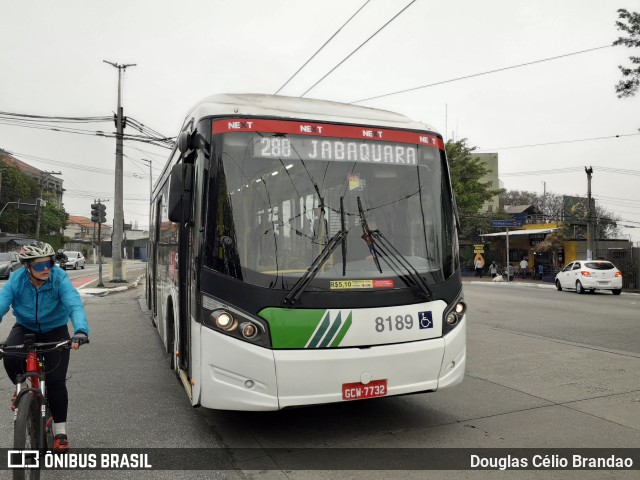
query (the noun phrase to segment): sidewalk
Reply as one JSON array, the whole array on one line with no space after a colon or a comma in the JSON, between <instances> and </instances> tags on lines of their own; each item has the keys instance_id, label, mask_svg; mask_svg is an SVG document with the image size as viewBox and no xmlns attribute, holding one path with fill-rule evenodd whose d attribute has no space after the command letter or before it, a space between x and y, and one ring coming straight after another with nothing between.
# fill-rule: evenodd
<instances>
[{"instance_id":1,"label":"sidewalk","mask_svg":"<svg viewBox=\"0 0 640 480\"><path fill-rule=\"evenodd\" d=\"M518 277L514 277L510 283L505 280L502 282L494 282L497 283L509 283L513 284L518 283L523 283L539 285L547 285L554 286L554 282L548 282L540 280L535 278L529 277L524 278ZM484 275L481 277L476 277L472 275L470 276L463 276L462 279L464 281L492 282L493 280L490 275Z\"/></svg>"},{"instance_id":2,"label":"sidewalk","mask_svg":"<svg viewBox=\"0 0 640 480\"><path fill-rule=\"evenodd\" d=\"M533 287L547 289L556 289L555 283L544 281L529 277L525 278L515 277L510 283L504 280L501 282L493 282L493 280L490 276L484 275L481 277L469 276L462 276L463 283L486 284L490 284L519 287ZM623 289L622 294L640 294L640 290Z\"/></svg>"},{"instance_id":3,"label":"sidewalk","mask_svg":"<svg viewBox=\"0 0 640 480\"><path fill-rule=\"evenodd\" d=\"M461 281L471 283L480 283L524 287L533 287L551 289L556 289L554 283L544 281L530 277L523 278L519 277L514 277L509 283L506 280L494 282L490 275L483 275L483 277L476 277L472 275L470 276L463 276Z\"/></svg>"},{"instance_id":4,"label":"sidewalk","mask_svg":"<svg viewBox=\"0 0 640 480\"><path fill-rule=\"evenodd\" d=\"M110 264L103 264L103 287L97 287L98 279L91 282L78 289L81 296L105 296L112 293L125 291L131 288L136 287L143 281L146 270L146 262L136 261L127 261L124 267L124 278L125 282L112 282L109 275L110 269Z\"/></svg>"}]
</instances>

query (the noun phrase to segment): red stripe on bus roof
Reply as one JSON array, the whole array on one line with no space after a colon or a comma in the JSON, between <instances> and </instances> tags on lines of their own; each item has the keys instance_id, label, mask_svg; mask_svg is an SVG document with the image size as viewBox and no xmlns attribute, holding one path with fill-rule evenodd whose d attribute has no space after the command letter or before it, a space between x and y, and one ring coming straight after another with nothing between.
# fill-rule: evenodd
<instances>
[{"instance_id":1,"label":"red stripe on bus roof","mask_svg":"<svg viewBox=\"0 0 640 480\"><path fill-rule=\"evenodd\" d=\"M305 135L324 137L335 137L415 144L436 147L444 151L444 144L441 138L431 134L409 131L385 129L381 128L352 126L307 122L257 119L253 118L235 118L224 120L217 120L212 123L212 133L216 134L232 132L260 132Z\"/></svg>"}]
</instances>

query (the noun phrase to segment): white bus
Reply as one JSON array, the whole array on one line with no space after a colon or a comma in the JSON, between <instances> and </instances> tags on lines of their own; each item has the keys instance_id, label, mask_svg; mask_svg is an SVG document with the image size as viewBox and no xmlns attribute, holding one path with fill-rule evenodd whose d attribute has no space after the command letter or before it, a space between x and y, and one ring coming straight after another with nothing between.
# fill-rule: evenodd
<instances>
[{"instance_id":1,"label":"white bus","mask_svg":"<svg viewBox=\"0 0 640 480\"><path fill-rule=\"evenodd\" d=\"M442 137L428 126L387 111L325 101L265 95L214 95L196 104L187 115L173 151L153 191L147 297L154 321L174 367L193 405L226 410L275 410L289 407L440 390L463 381L466 353L466 325L457 239L457 218Z\"/></svg>"}]
</instances>

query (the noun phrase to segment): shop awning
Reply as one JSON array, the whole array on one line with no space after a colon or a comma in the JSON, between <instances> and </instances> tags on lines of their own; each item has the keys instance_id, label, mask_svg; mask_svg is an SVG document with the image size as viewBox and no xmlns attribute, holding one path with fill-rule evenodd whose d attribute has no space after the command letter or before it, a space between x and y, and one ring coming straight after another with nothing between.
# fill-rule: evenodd
<instances>
[{"instance_id":1,"label":"shop awning","mask_svg":"<svg viewBox=\"0 0 640 480\"><path fill-rule=\"evenodd\" d=\"M557 227L555 228L529 229L515 230L509 230L509 236L520 235L541 234L545 234L553 231L558 229ZM479 235L482 237L494 237L505 236L507 232L503 231L501 232Z\"/></svg>"}]
</instances>

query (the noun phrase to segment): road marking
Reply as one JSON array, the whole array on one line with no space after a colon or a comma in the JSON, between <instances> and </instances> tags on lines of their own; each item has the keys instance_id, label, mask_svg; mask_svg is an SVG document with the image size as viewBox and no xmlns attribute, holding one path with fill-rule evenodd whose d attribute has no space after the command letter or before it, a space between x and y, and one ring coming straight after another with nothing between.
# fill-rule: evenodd
<instances>
[{"instance_id":1,"label":"road marking","mask_svg":"<svg viewBox=\"0 0 640 480\"><path fill-rule=\"evenodd\" d=\"M71 280L72 283L74 287L78 290L92 283L97 280L97 276L93 275L94 276L87 276L79 277L72 279Z\"/></svg>"}]
</instances>

